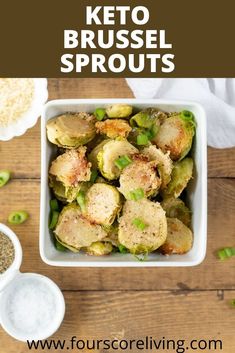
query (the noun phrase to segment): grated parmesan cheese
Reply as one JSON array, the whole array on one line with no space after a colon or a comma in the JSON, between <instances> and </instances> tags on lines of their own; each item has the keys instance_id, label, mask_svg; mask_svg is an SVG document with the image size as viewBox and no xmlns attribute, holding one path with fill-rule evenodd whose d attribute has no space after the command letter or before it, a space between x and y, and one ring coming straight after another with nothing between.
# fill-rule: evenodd
<instances>
[{"instance_id":1,"label":"grated parmesan cheese","mask_svg":"<svg viewBox=\"0 0 235 353\"><path fill-rule=\"evenodd\" d=\"M0 126L6 127L7 126L18 121L22 117L25 112L29 110L33 99L34 91L34 83L33 79L23 78L0 78Z\"/></svg>"}]
</instances>

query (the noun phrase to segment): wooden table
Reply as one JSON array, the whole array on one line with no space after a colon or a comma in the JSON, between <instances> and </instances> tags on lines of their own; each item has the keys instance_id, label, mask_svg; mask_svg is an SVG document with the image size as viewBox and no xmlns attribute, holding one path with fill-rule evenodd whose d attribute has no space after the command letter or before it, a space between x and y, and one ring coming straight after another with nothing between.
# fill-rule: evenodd
<instances>
[{"instance_id":1,"label":"wooden table","mask_svg":"<svg viewBox=\"0 0 235 353\"><path fill-rule=\"evenodd\" d=\"M74 335L83 339L122 338L141 338L147 335L160 339L164 337L178 339L223 339L223 353L235 353L235 310L229 306L229 300L235 298L235 258L221 262L215 256L216 250L222 247L235 245L235 149L217 150L208 148L208 157L209 176L208 183L208 247L206 259L201 265L194 268L119 268L61 268L51 267L43 263L39 255L38 243L39 231L40 164L40 122L36 126L28 131L24 136L0 144L0 169L8 168L14 172L12 181L0 190L1 209L0 222L5 223L9 212L16 209L27 209L30 213L30 219L23 225L12 227L19 237L23 248L24 256L21 271L26 272L38 272L51 278L62 288L66 302L66 313L64 322L53 338L70 339ZM49 79L49 99L62 98L122 98L133 97L131 92L123 79ZM29 352L26 344L13 340L0 328L0 353L18 353Z\"/></svg>"}]
</instances>

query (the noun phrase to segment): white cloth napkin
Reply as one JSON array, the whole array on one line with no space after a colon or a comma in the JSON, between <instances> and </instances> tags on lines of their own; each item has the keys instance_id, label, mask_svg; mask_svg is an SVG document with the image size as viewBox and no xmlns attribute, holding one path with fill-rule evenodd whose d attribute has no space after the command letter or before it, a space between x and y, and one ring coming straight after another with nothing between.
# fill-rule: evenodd
<instances>
[{"instance_id":1,"label":"white cloth napkin","mask_svg":"<svg viewBox=\"0 0 235 353\"><path fill-rule=\"evenodd\" d=\"M208 145L217 148L225 148L235 146L235 79L215 78L205 79L207 78L198 78L194 79L190 78L155 78L151 79L139 78L128 78L126 80L133 92L136 98L150 98L182 100L191 100L201 103L206 111L207 116L208 134Z\"/></svg>"}]
</instances>

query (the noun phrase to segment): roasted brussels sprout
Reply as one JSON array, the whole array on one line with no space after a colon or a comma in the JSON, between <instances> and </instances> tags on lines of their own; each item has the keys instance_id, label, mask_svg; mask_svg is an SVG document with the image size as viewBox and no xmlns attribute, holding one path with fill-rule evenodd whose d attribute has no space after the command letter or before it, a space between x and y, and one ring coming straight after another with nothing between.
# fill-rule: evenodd
<instances>
[{"instance_id":1,"label":"roasted brussels sprout","mask_svg":"<svg viewBox=\"0 0 235 353\"><path fill-rule=\"evenodd\" d=\"M191 222L191 213L188 207L186 207L186 206L182 200L178 198L174 198L170 197L163 200L161 203L162 208L165 210L166 214L167 217L172 218L177 218L187 226L189 226Z\"/></svg>"},{"instance_id":2,"label":"roasted brussels sprout","mask_svg":"<svg viewBox=\"0 0 235 353\"><path fill-rule=\"evenodd\" d=\"M103 241L110 242L113 246L118 247L120 244L118 238L118 223L116 220L111 226L107 227L105 227L106 233L107 231L107 235L103 240Z\"/></svg>"},{"instance_id":3,"label":"roasted brussels sprout","mask_svg":"<svg viewBox=\"0 0 235 353\"><path fill-rule=\"evenodd\" d=\"M76 187L72 186L64 186L62 182L58 181L57 181L55 177L50 177L50 180L49 185L52 189L57 199L63 202L67 202L70 203L74 201L76 199L77 195L81 188L81 183L79 183Z\"/></svg>"},{"instance_id":4,"label":"roasted brussels sprout","mask_svg":"<svg viewBox=\"0 0 235 353\"><path fill-rule=\"evenodd\" d=\"M131 106L124 104L115 104L106 108L106 113L109 118L128 118L132 113L132 106Z\"/></svg>"},{"instance_id":5,"label":"roasted brussels sprout","mask_svg":"<svg viewBox=\"0 0 235 353\"><path fill-rule=\"evenodd\" d=\"M86 152L86 147L82 146L75 150L68 150L64 153L56 158L52 163L49 171L49 175L55 177L57 181L62 182L64 186L78 186L79 182L88 181L90 180L91 172L91 163L87 161L85 154Z\"/></svg>"},{"instance_id":6,"label":"roasted brussels sprout","mask_svg":"<svg viewBox=\"0 0 235 353\"><path fill-rule=\"evenodd\" d=\"M161 184L161 180L158 173L157 167L157 163L154 161L149 161L148 157L141 154L133 154L132 157L132 163L122 170L119 181L121 186L117 189L125 196L126 200L131 198L131 194L134 190L139 189L143 190L145 197L156 195L159 189Z\"/></svg>"},{"instance_id":7,"label":"roasted brussels sprout","mask_svg":"<svg viewBox=\"0 0 235 353\"><path fill-rule=\"evenodd\" d=\"M95 120L94 116L86 113L80 112L82 113L67 113L51 119L47 123L47 136L49 141L56 145L60 147L69 148L76 148L87 143L95 137Z\"/></svg>"},{"instance_id":8,"label":"roasted brussels sprout","mask_svg":"<svg viewBox=\"0 0 235 353\"><path fill-rule=\"evenodd\" d=\"M138 151L135 147L130 144L127 140L123 139L119 140L117 139L115 140L111 140L106 143L102 146L102 150L98 153L97 158L98 162L98 166L101 173L106 179L111 180L117 179L120 175L121 171L115 164L115 161L121 156L126 155L124 156L129 156L134 153L137 153Z\"/></svg>"},{"instance_id":9,"label":"roasted brussels sprout","mask_svg":"<svg viewBox=\"0 0 235 353\"><path fill-rule=\"evenodd\" d=\"M143 128L150 129L154 126L156 126L156 128L155 132L157 133L159 129L160 125L167 117L167 115L161 111L155 108L148 108L144 110L139 112L133 116L130 120L131 126Z\"/></svg>"},{"instance_id":10,"label":"roasted brussels sprout","mask_svg":"<svg viewBox=\"0 0 235 353\"><path fill-rule=\"evenodd\" d=\"M104 242L98 241L93 243L88 247L85 250L88 255L100 256L107 255L111 253L113 249L112 244L109 242Z\"/></svg>"},{"instance_id":11,"label":"roasted brussels sprout","mask_svg":"<svg viewBox=\"0 0 235 353\"><path fill-rule=\"evenodd\" d=\"M166 188L171 179L171 175L173 167L173 165L172 161L169 156L169 152L165 154L159 149L156 146L152 145L151 146L145 147L142 151L143 154L148 156L148 157L151 161L155 161L157 162L157 166L161 179L161 188L162 190Z\"/></svg>"},{"instance_id":12,"label":"roasted brussels sprout","mask_svg":"<svg viewBox=\"0 0 235 353\"><path fill-rule=\"evenodd\" d=\"M79 251L81 247L86 247L90 246L93 242L99 241L106 237L107 234L103 228L99 225L93 223L93 224L84 217L81 212L80 207L75 204L71 204L64 207L60 214L58 222L55 231L54 230L57 240L64 246L75 251Z\"/></svg>"},{"instance_id":13,"label":"roasted brussels sprout","mask_svg":"<svg viewBox=\"0 0 235 353\"><path fill-rule=\"evenodd\" d=\"M119 242L127 248L130 252L135 254L152 252L157 249L166 241L167 233L167 225L165 213L160 204L156 202L153 202L147 199L143 199L137 202L128 200L124 205L122 215L119 220L119 231L118 236Z\"/></svg>"},{"instance_id":14,"label":"roasted brussels sprout","mask_svg":"<svg viewBox=\"0 0 235 353\"><path fill-rule=\"evenodd\" d=\"M104 145L109 141L111 140L107 139L104 139L106 140L101 141L98 145L93 148L92 150L88 155L88 160L92 163L92 167L96 169L98 168L98 163L97 156L100 151L102 151Z\"/></svg>"},{"instance_id":15,"label":"roasted brussels sprout","mask_svg":"<svg viewBox=\"0 0 235 353\"><path fill-rule=\"evenodd\" d=\"M99 122L96 123L95 126L98 133L104 134L108 137L110 138L114 138L121 137L126 138L131 130L131 128L127 121L120 119L107 119L107 120Z\"/></svg>"},{"instance_id":16,"label":"roasted brussels sprout","mask_svg":"<svg viewBox=\"0 0 235 353\"><path fill-rule=\"evenodd\" d=\"M175 161L183 159L191 149L193 137L195 133L195 125L194 118L192 113L188 112L188 118L185 110L183 112L173 115L166 119L160 127L160 129L153 141L160 149L164 152L170 151L170 155L171 159Z\"/></svg>"},{"instance_id":17,"label":"roasted brussels sprout","mask_svg":"<svg viewBox=\"0 0 235 353\"><path fill-rule=\"evenodd\" d=\"M113 186L107 184L101 183L94 183L88 191L86 195L85 204L86 205L85 210L85 214L86 218L90 220L91 222L107 226L111 225L116 217L121 208L121 204L120 195L117 189Z\"/></svg>"},{"instance_id":18,"label":"roasted brussels sprout","mask_svg":"<svg viewBox=\"0 0 235 353\"><path fill-rule=\"evenodd\" d=\"M163 190L162 194L164 198L168 197L172 197L176 198L180 196L180 195L187 185L189 181L192 177L193 169L193 160L190 158L186 158L181 161L175 163L172 172L171 176L171 180L167 186L167 188Z\"/></svg>"},{"instance_id":19,"label":"roasted brussels sprout","mask_svg":"<svg viewBox=\"0 0 235 353\"><path fill-rule=\"evenodd\" d=\"M160 247L159 251L163 254L167 255L174 254L183 254L188 252L192 247L193 240L193 236L191 230L184 224L178 219L174 218L167 218L167 238L164 244Z\"/></svg>"}]
</instances>

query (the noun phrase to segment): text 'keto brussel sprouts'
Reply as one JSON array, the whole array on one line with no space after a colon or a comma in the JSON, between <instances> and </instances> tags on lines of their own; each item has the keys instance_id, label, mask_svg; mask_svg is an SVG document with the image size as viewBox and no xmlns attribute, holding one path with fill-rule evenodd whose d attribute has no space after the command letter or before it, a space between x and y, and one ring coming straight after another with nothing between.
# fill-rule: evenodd
<instances>
[{"instance_id":1,"label":"text 'keto brussel sprouts'","mask_svg":"<svg viewBox=\"0 0 235 353\"><path fill-rule=\"evenodd\" d=\"M154 143L165 153L169 150L171 159L175 161L183 159L187 155L191 148L194 134L195 134L195 126L194 117L192 113L185 111L175 114L164 120L163 124L160 127L159 131L154 140Z\"/></svg>"},{"instance_id":2,"label":"text 'keto brussel sprouts'","mask_svg":"<svg viewBox=\"0 0 235 353\"><path fill-rule=\"evenodd\" d=\"M144 253L148 253L153 251L157 249L165 242L167 235L167 223L165 213L160 204L146 199L143 199L139 201L126 201L123 208L122 215L119 220L119 230L118 237L120 244L124 245L131 253L135 254ZM135 224L135 220L139 220L146 226L142 229Z\"/></svg>"},{"instance_id":3,"label":"text 'keto brussel sprouts'","mask_svg":"<svg viewBox=\"0 0 235 353\"><path fill-rule=\"evenodd\" d=\"M103 228L100 225L94 224L87 220L82 214L79 206L73 204L65 206L60 214L58 222L55 231L54 231L57 239L64 246L75 252L80 250L80 248L87 247L93 243L97 241L102 240L107 234Z\"/></svg>"},{"instance_id":4,"label":"text 'keto brussel sprouts'","mask_svg":"<svg viewBox=\"0 0 235 353\"><path fill-rule=\"evenodd\" d=\"M175 163L172 172L171 176L171 180L167 186L167 188L163 190L163 194L162 192L164 198L168 197L172 197L176 198L179 197L182 192L186 187L189 181L192 177L193 171L193 162L192 158L186 158L181 161Z\"/></svg>"},{"instance_id":5,"label":"text 'keto brussel sprouts'","mask_svg":"<svg viewBox=\"0 0 235 353\"><path fill-rule=\"evenodd\" d=\"M167 237L165 242L161 247L159 250L162 253L166 255L175 254L183 254L188 252L192 247L193 238L191 230L184 224L178 219L174 218L167 218Z\"/></svg>"},{"instance_id":6,"label":"text 'keto brussel sprouts'","mask_svg":"<svg viewBox=\"0 0 235 353\"><path fill-rule=\"evenodd\" d=\"M49 141L56 145L60 147L69 148L76 148L87 143L95 137L95 120L94 116L86 113L69 113L50 119L47 123L47 136Z\"/></svg>"}]
</instances>

